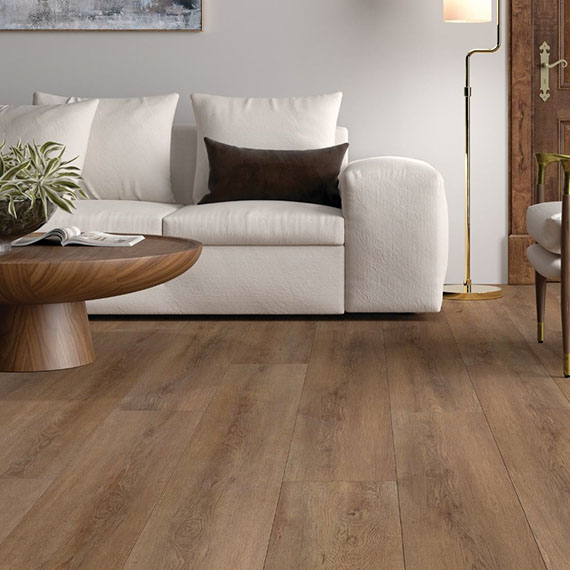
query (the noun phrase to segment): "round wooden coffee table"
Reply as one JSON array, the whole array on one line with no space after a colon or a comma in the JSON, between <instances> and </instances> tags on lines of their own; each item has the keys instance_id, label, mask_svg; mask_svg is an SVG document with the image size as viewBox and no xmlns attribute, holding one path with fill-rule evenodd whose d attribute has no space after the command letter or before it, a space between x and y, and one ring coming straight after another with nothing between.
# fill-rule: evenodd
<instances>
[{"instance_id":1,"label":"round wooden coffee table","mask_svg":"<svg viewBox=\"0 0 570 570\"><path fill-rule=\"evenodd\" d=\"M199 258L202 247L199 242L169 237L147 236L145 240L131 247L82 247L51 245L39 245L17 248L0 255L0 371L18 372L65 369L84 365L93 361L95 357L85 304L86 300L116 296L149 288L173 279L188 270Z\"/></svg>"}]
</instances>

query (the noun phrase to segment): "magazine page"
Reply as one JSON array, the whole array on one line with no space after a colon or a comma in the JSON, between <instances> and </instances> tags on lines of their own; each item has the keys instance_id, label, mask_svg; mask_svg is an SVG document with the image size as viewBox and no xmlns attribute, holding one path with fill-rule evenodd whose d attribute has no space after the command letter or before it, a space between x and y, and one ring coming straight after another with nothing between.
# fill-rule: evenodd
<instances>
[{"instance_id":1,"label":"magazine page","mask_svg":"<svg viewBox=\"0 0 570 570\"><path fill-rule=\"evenodd\" d=\"M68 240L80 235L81 233L80 229L74 225L62 228L56 228L48 232L39 235L20 238L16 240L12 243L12 246L18 247L31 245L43 241L57 241L63 244Z\"/></svg>"},{"instance_id":2,"label":"magazine page","mask_svg":"<svg viewBox=\"0 0 570 570\"><path fill-rule=\"evenodd\" d=\"M130 247L145 239L143 235L119 235L93 231L82 233L78 227L74 226L69 226L62 228L56 228L46 233L36 236L25 237L14 241L12 245L18 247L26 246L41 242L54 242L63 245L106 246L117 247Z\"/></svg>"},{"instance_id":3,"label":"magazine page","mask_svg":"<svg viewBox=\"0 0 570 570\"><path fill-rule=\"evenodd\" d=\"M145 236L127 235L117 235L100 232L84 232L66 241L66 244L77 245L104 246L113 246L120 247L131 246L143 240Z\"/></svg>"},{"instance_id":4,"label":"magazine page","mask_svg":"<svg viewBox=\"0 0 570 570\"><path fill-rule=\"evenodd\" d=\"M71 239L80 235L81 231L78 227L74 226L67 226L69 227L59 228L58 228L53 231L60 231L63 233L64 239L61 241L67 241Z\"/></svg>"}]
</instances>

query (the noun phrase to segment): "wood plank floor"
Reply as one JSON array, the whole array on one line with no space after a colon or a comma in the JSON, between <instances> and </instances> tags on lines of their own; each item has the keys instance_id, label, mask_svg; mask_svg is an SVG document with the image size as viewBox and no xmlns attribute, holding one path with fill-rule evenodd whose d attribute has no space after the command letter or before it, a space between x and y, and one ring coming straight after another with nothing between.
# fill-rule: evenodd
<instances>
[{"instance_id":1,"label":"wood plank floor","mask_svg":"<svg viewBox=\"0 0 570 570\"><path fill-rule=\"evenodd\" d=\"M560 288L549 284L547 303L547 341L536 345L533 287L507 287L503 300L477 303L446 302L441 314L289 318L93 319L92 326L98 361L82 369L40 374L0 374L0 568L14 570L43 568L252 570L375 569L570 569L570 382L561 376Z\"/></svg>"}]
</instances>

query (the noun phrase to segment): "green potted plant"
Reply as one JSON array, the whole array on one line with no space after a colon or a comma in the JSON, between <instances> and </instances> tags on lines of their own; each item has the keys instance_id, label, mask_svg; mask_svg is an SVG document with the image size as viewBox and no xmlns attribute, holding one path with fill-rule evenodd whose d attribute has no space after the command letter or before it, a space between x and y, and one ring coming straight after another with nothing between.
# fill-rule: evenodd
<instances>
[{"instance_id":1,"label":"green potted plant","mask_svg":"<svg viewBox=\"0 0 570 570\"><path fill-rule=\"evenodd\" d=\"M7 146L5 142L0 145L0 253L10 250L12 241L34 231L47 222L57 207L71 213L74 207L73 201L80 196L86 197L79 184L81 180L80 170L72 164L76 159L64 160L65 146L55 142L47 142L41 145L34 143L25 143L19 142L13 146Z\"/></svg>"}]
</instances>

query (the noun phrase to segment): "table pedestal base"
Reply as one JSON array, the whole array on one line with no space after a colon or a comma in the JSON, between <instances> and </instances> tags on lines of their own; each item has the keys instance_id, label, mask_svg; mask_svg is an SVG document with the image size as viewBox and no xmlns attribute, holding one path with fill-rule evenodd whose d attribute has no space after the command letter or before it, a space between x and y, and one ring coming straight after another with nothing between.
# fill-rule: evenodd
<instances>
[{"instance_id":1,"label":"table pedestal base","mask_svg":"<svg viewBox=\"0 0 570 570\"><path fill-rule=\"evenodd\" d=\"M0 305L0 372L27 372L56 370L76 367L91 363L95 357L85 303L81 302L35 305Z\"/></svg>"}]
</instances>

